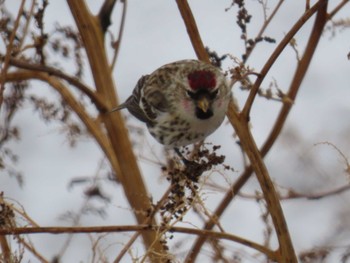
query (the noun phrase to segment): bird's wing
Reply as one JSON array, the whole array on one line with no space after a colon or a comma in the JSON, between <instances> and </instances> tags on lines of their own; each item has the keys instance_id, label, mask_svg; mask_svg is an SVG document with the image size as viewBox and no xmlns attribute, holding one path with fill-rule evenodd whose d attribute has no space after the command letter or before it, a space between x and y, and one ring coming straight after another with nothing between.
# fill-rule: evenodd
<instances>
[{"instance_id":1,"label":"bird's wing","mask_svg":"<svg viewBox=\"0 0 350 263\"><path fill-rule=\"evenodd\" d=\"M133 92L125 102L121 104L117 107L111 110L111 112L117 111L125 108L135 117L141 121L147 123L145 124L150 124L152 123L154 118L143 109L145 107L143 102L141 98L141 91L144 86L145 81L146 81L149 76L150 75L143 75L138 81L133 91ZM142 103L142 107L141 109L141 105Z\"/></svg>"}]
</instances>

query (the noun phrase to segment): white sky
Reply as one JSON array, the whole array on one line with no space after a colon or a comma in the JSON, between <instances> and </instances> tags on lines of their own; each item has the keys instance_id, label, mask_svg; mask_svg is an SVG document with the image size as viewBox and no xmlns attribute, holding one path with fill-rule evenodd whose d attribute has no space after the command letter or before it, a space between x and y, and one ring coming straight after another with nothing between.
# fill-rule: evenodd
<instances>
[{"instance_id":1,"label":"white sky","mask_svg":"<svg viewBox=\"0 0 350 263\"><path fill-rule=\"evenodd\" d=\"M333 189L348 182L344 172L345 164L336 151L329 146L314 144L326 141L333 143L346 155L350 154L349 130L350 93L349 80L350 61L346 57L350 50L349 31L345 30L330 40L330 33L326 33L320 43L283 132L284 137L278 141L267 157L266 164L273 178L278 185L304 193L317 193ZM69 225L58 217L68 211L78 211L84 202L81 186L68 190L67 186L74 177L92 175L96 173L101 152L94 142L84 139L72 150L57 125L45 125L27 104L15 119L15 124L21 127L22 141L10 145L20 157L18 169L24 173L25 186L21 189L15 180L0 172L0 191L22 204L30 216L42 226ZM140 76L151 72L163 64L186 58L196 58L174 1L154 0L150 1L130 0L124 36L116 69L113 73L121 102L128 97ZM283 202L283 207L295 248L299 252L318 246L330 245L347 246L349 241L349 225L343 225L349 218L349 194L342 194L319 200L291 200ZM239 36L240 32L235 22L235 8L225 12L231 1L191 0L191 5L205 44L220 54L229 53L240 57L243 46ZM221 221L226 231L257 241L263 241L263 230L260 218L260 209L253 200L240 198L231 204ZM83 217L81 225L130 224L134 219L125 202L121 188L114 185L104 185L104 190L112 199L107 218ZM264 141L279 110L280 103L258 98L252 112L252 129L258 145ZM223 146L221 152L227 156L226 161L238 171L228 174L226 179L233 183L242 170L240 151L231 138L232 128L228 125L224 125L207 140ZM286 1L267 35L280 41L303 11L305 1ZM295 70L295 55L290 47L280 58L264 83L265 88L273 77L285 92ZM156 202L168 186L168 182L160 178L160 167L140 159L141 168L150 193ZM61 262L91 262L89 252L91 245L86 237L82 235L76 237ZM44 18L49 32L56 20L63 25L71 24L72 20L65 1L51 1ZM39 235L32 238L38 250L49 259L59 252L65 240L64 236ZM261 43L249 60L249 66L259 71L276 45ZM253 14L253 20L247 31L251 37L258 31L262 16L261 8L256 1L247 1ZM105 248L113 241L116 247L107 249L106 254L112 258L127 240L127 234L120 234L104 241ZM162 160L161 147L148 135L140 153L147 156L153 149ZM205 190L204 199L209 209L215 209L221 194L213 190ZM311 21L296 37L301 55L312 25ZM253 252L231 242L228 247L237 248L245 257L246 262L263 262L252 258ZM37 94L52 94L47 86L36 83L31 90ZM259 188L254 178L244 189L244 193L252 194ZM235 87L234 94L242 106L246 93ZM185 219L201 227L201 221L192 213ZM222 177L214 173L209 179L228 185ZM119 23L120 4L113 15L113 22ZM11 10L16 10L15 1L5 1ZM350 12L349 5L336 18L343 17ZM340 254L336 254L326 262L338 262ZM135 255L142 255L142 246L136 246ZM98 7L101 1L91 1L87 3ZM288 139L288 134L297 135L292 143ZM183 240L184 236L176 233L175 240ZM116 34L118 26L112 25L110 30ZM143 127L140 123L131 119L130 123ZM25 259L35 261L27 252ZM306 168L301 165L303 161L310 165ZM276 1L270 1L269 7L273 7ZM130 262L130 257L126 256L124 262ZM203 257L201 262L207 262L208 257ZM333 236L338 231L344 235ZM331 7L339 1L331 1Z\"/></svg>"}]
</instances>

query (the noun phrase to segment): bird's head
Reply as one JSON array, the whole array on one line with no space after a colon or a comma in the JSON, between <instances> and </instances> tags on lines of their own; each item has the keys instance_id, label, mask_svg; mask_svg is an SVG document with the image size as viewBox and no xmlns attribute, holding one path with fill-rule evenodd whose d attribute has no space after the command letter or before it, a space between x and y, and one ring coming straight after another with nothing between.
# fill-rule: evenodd
<instances>
[{"instance_id":1,"label":"bird's head","mask_svg":"<svg viewBox=\"0 0 350 263\"><path fill-rule=\"evenodd\" d=\"M214 115L212 107L213 101L217 98L219 91L219 85L217 85L217 81L216 74L209 70L196 70L189 73L187 77L188 85L186 92L188 97L194 102L195 108L195 113L197 118L202 119L208 119Z\"/></svg>"}]
</instances>

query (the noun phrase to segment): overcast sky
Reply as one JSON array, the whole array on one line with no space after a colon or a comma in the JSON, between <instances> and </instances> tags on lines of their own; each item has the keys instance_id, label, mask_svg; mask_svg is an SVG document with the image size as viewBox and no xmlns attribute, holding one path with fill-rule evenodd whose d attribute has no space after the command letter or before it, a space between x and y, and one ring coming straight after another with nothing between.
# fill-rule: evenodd
<instances>
[{"instance_id":1,"label":"overcast sky","mask_svg":"<svg viewBox=\"0 0 350 263\"><path fill-rule=\"evenodd\" d=\"M344 30L333 38L329 32L324 34L284 129L282 137L266 158L266 164L273 178L279 186L305 193L317 193L330 190L349 182L344 172L345 162L331 146L314 144L327 141L334 144L346 155L350 155L349 126L350 96L349 77L350 63L346 56L350 51L350 32ZM75 177L92 176L99 171L101 152L96 143L84 138L72 149L57 124L45 125L31 107L28 103L14 121L22 130L22 141L10 145L19 156L18 169L23 172L25 184L21 189L15 180L0 172L0 191L4 191L5 195L22 204L28 214L41 226L70 225L59 216L69 211L78 211L84 202L82 187L78 186L68 189L69 182ZM154 0L149 1L129 0L126 25L118 61L113 75L121 102L128 97L140 76L151 72L163 64L186 58L196 58L189 40L175 1ZM283 202L283 207L295 248L299 252L318 246L348 246L349 226L343 222L350 221L349 194L342 194L319 200L291 200ZM199 27L204 43L220 55L229 53L239 58L244 48L236 22L236 7L226 12L232 1L191 0L190 4ZM227 231L259 242L263 241L263 226L260 218L261 208L252 200L240 198L228 208L221 222ZM104 184L104 190L111 199L111 205L96 202L97 206L106 207L108 215L103 218L92 216L82 218L81 225L130 224L134 220L123 195L121 188L113 184ZM210 180L217 181L226 187L236 179L242 170L241 154L232 137L233 131L229 125L224 124L207 141L223 145L221 152L227 156L226 161L237 170L223 177L216 173L212 174ZM252 130L258 145L264 142L279 111L281 103L258 98L251 115ZM286 1L266 34L279 42L304 11L304 1ZM295 52L290 48L286 49L272 69L262 86L267 87L274 78L282 90L286 91L295 69ZM168 182L160 177L160 167L140 157L140 165L150 193L156 202L168 186ZM51 1L45 15L45 26L50 33L56 20L63 26L73 23L66 1ZM60 251L67 236L37 235L32 238L38 250L49 259ZM63 257L61 262L89 261L90 241L84 236L77 236ZM162 149L152 137L148 135L144 138L131 138L142 145L137 151L140 155L162 160ZM275 47L275 44L261 43L248 61L249 66L259 72ZM259 30L263 12L257 1L247 1L254 18L248 28L248 34L253 37ZM127 240L128 234L121 234L105 240L105 248L112 242L116 242L117 249L108 248L105 253L113 258ZM222 193L214 190L205 190L204 199L209 210L215 208ZM312 25L313 18L295 38L301 55ZM232 252L239 248L247 262L260 262L251 251L229 242ZM34 93L56 98L47 86L37 83L30 89ZM117 35L121 4L118 4L113 14L111 31ZM256 180L252 179L242 192L252 194L259 189ZM234 86L233 93L242 106L247 93ZM191 212L185 220L201 226L201 221ZM17 10L16 1L5 1L10 10ZM97 11L101 1L90 1L93 11ZM349 4L336 18L345 17L349 12ZM143 128L141 124L131 117L128 123ZM339 253L330 258L328 262L339 262ZM234 65L228 59L224 64L225 68ZM133 253L142 255L142 246ZM177 234L175 240L183 240L184 236ZM271 9L277 1L270 1L268 5ZM130 262L130 257L126 256L125 262ZM330 7L339 1L331 1ZM27 252L26 259L33 257ZM87 74L86 81L92 84ZM102 171L107 170L105 162Z\"/></svg>"}]
</instances>

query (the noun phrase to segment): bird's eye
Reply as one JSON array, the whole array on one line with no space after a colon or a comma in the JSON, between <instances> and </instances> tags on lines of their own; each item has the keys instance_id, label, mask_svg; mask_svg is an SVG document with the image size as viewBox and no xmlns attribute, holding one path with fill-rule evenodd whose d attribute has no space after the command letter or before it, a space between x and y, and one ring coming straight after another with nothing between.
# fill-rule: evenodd
<instances>
[{"instance_id":1,"label":"bird's eye","mask_svg":"<svg viewBox=\"0 0 350 263\"><path fill-rule=\"evenodd\" d=\"M214 91L210 93L210 97L211 99L215 99L217 96L219 92L218 88L217 90Z\"/></svg>"},{"instance_id":2,"label":"bird's eye","mask_svg":"<svg viewBox=\"0 0 350 263\"><path fill-rule=\"evenodd\" d=\"M193 98L191 99L195 99L195 93L190 91L185 92L187 93L188 97Z\"/></svg>"}]
</instances>

